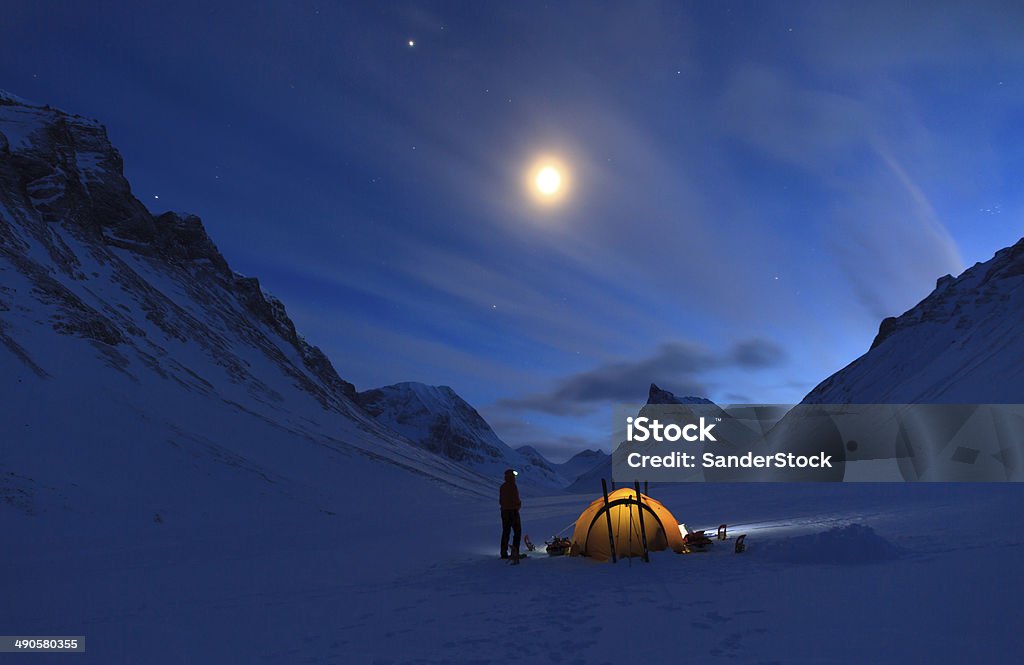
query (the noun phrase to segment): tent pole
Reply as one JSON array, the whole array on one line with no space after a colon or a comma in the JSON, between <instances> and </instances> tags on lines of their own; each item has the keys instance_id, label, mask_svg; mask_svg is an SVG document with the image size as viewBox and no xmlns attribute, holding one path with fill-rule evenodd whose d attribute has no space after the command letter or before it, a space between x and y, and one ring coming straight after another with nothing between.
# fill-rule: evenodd
<instances>
[{"instance_id":1,"label":"tent pole","mask_svg":"<svg viewBox=\"0 0 1024 665\"><path fill-rule=\"evenodd\" d=\"M616 563L617 561L614 538L613 533L609 505L608 493L606 480L602 477L602 486L606 519L607 523L612 563Z\"/></svg>"},{"instance_id":2,"label":"tent pole","mask_svg":"<svg viewBox=\"0 0 1024 665\"><path fill-rule=\"evenodd\" d=\"M643 550L643 560L649 564L649 556L648 545L643 515L639 482L635 480L635 490L638 509L638 514L640 522L640 531Z\"/></svg>"}]
</instances>

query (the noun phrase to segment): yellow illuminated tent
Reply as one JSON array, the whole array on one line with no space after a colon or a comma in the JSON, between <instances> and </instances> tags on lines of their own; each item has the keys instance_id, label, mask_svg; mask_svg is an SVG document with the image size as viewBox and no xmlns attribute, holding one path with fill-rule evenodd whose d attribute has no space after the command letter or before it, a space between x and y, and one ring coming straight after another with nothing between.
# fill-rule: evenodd
<instances>
[{"instance_id":1,"label":"yellow illuminated tent","mask_svg":"<svg viewBox=\"0 0 1024 665\"><path fill-rule=\"evenodd\" d=\"M576 521L569 554L575 556L587 556L602 560L611 559L607 513L611 518L611 531L614 538L616 557L643 556L643 547L639 520L641 511L649 551L658 551L668 548L678 553L686 550L678 523L669 510L659 502L641 493L642 511L638 509L636 499L637 493L631 488L621 488L608 495L608 507L606 511L604 496L592 502Z\"/></svg>"}]
</instances>

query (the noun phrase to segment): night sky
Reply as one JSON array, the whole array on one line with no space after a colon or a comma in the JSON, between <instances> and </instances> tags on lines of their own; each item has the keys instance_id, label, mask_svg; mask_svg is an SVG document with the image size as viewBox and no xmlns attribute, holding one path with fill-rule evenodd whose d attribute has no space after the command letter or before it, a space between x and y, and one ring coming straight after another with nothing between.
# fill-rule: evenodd
<instances>
[{"instance_id":1,"label":"night sky","mask_svg":"<svg viewBox=\"0 0 1024 665\"><path fill-rule=\"evenodd\" d=\"M299 328L360 390L405 380L450 385L483 413L509 444L531 443L557 460L584 446L607 448L612 402L643 403L649 383L722 402L790 402L867 350L882 317L900 314L930 292L937 278L982 260L1024 235L1024 5L932 2L465 3L203 2L5 2L0 20L0 89L102 120L123 156L136 195L156 213L169 209L197 213L230 263L283 300ZM528 177L544 157L562 168L558 200L539 201Z\"/></svg>"}]
</instances>

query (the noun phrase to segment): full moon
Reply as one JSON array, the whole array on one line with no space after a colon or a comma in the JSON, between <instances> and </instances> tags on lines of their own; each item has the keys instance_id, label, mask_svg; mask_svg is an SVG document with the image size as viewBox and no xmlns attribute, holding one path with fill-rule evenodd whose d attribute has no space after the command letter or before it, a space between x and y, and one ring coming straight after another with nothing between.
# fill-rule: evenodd
<instances>
[{"instance_id":1,"label":"full moon","mask_svg":"<svg viewBox=\"0 0 1024 665\"><path fill-rule=\"evenodd\" d=\"M537 174L535 178L535 184L539 192L545 196L551 196L557 193L561 186L562 177L559 171L553 166L544 166Z\"/></svg>"},{"instance_id":2,"label":"full moon","mask_svg":"<svg viewBox=\"0 0 1024 665\"><path fill-rule=\"evenodd\" d=\"M575 184L572 171L566 161L560 157L550 153L537 155L522 174L523 179L521 182L525 193L533 203L541 209L556 209L566 202L575 189Z\"/></svg>"}]
</instances>

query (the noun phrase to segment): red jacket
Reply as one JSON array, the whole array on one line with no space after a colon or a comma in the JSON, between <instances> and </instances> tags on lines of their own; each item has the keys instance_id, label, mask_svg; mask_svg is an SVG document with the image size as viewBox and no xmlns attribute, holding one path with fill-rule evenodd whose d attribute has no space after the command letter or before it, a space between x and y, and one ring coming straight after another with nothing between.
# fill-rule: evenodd
<instances>
[{"instance_id":1,"label":"red jacket","mask_svg":"<svg viewBox=\"0 0 1024 665\"><path fill-rule=\"evenodd\" d=\"M521 507L521 501L517 486L514 482L506 481L501 485L499 495L500 506L502 510L519 510Z\"/></svg>"}]
</instances>

